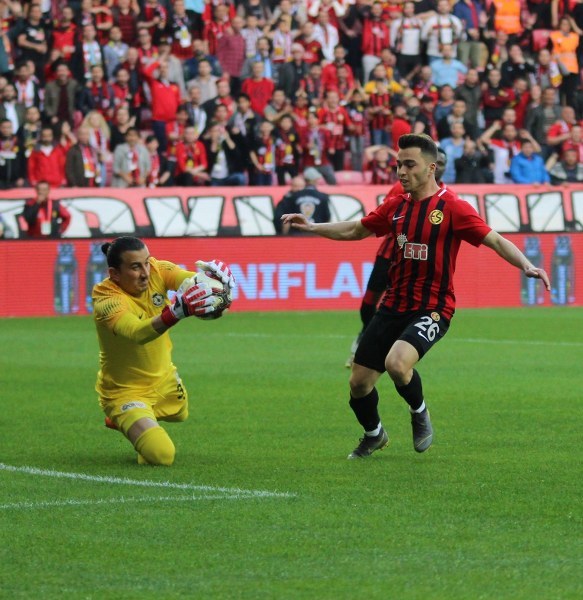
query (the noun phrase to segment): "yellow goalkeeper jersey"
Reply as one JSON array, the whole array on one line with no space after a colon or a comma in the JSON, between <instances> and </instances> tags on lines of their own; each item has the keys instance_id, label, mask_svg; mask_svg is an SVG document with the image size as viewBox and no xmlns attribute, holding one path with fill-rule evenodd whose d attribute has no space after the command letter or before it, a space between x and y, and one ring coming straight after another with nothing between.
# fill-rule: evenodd
<instances>
[{"instance_id":1,"label":"yellow goalkeeper jersey","mask_svg":"<svg viewBox=\"0 0 583 600\"><path fill-rule=\"evenodd\" d=\"M92 294L95 320L100 350L100 368L95 389L103 399L116 399L124 397L139 397L139 393L154 388L174 370L171 358L172 345L168 331L161 335L151 326L151 319L161 313L165 305L169 303L167 295L168 290L177 290L183 280L195 274L179 267L173 263L150 258L151 269L148 289L139 297L130 296L109 278L94 286Z\"/></svg>"}]
</instances>

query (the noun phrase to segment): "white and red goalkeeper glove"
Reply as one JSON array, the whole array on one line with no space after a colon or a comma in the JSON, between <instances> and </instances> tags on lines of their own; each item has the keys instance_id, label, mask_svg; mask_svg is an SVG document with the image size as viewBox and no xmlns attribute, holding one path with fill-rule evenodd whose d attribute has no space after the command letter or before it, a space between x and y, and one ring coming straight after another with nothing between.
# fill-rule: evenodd
<instances>
[{"instance_id":1,"label":"white and red goalkeeper glove","mask_svg":"<svg viewBox=\"0 0 583 600\"><path fill-rule=\"evenodd\" d=\"M182 292L177 290L174 303L164 308L161 314L162 321L169 327L173 326L181 319L191 316L195 316L199 317L204 316L215 311L213 292L212 288L205 282L200 282L192 285Z\"/></svg>"},{"instance_id":2,"label":"white and red goalkeeper glove","mask_svg":"<svg viewBox=\"0 0 583 600\"><path fill-rule=\"evenodd\" d=\"M196 264L200 269L206 272L206 274L219 280L232 291L236 284L234 276L231 271L231 270L227 264L219 260L203 261L198 260Z\"/></svg>"}]
</instances>

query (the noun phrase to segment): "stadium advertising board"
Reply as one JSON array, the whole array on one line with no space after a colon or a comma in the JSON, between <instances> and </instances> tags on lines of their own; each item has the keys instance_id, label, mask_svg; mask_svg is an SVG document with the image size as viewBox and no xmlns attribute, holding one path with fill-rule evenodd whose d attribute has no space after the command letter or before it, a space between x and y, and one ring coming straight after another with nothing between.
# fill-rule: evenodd
<instances>
[{"instance_id":1,"label":"stadium advertising board","mask_svg":"<svg viewBox=\"0 0 583 600\"><path fill-rule=\"evenodd\" d=\"M232 311L358 309L379 242L375 239L342 243L313 237L147 238L146 242L153 256L170 260L191 269L197 259L219 258L229 263L238 282ZM46 316L64 314L88 314L91 310L90 294L93 284L103 278L107 271L100 245L103 240L76 239L37 241L0 241L0 316ZM534 263L544 267L552 278L553 293L544 292L539 281L526 278L488 249L462 244L458 258L455 285L459 307L489 307L575 305L583 305L583 270L576 258L583 256L583 234L561 233L508 234L508 238L524 251Z\"/></svg>"},{"instance_id":2,"label":"stadium advertising board","mask_svg":"<svg viewBox=\"0 0 583 600\"><path fill-rule=\"evenodd\" d=\"M274 208L289 189L279 187L249 187L245 188L162 188L158 189L68 188L53 190L52 197L60 200L73 216L64 238L99 238L129 234L144 237L216 237L236 235L247 236L271 236L276 233L273 221ZM502 233L575 231L583 229L583 189L577 187L485 186L455 185L455 191L473 206L493 228ZM382 202L387 190L384 186L355 185L318 188L330 194L332 221L358 219ZM26 226L21 216L25 200L33 196L33 190L14 190L0 191L0 216L16 238L26 238Z\"/></svg>"}]
</instances>

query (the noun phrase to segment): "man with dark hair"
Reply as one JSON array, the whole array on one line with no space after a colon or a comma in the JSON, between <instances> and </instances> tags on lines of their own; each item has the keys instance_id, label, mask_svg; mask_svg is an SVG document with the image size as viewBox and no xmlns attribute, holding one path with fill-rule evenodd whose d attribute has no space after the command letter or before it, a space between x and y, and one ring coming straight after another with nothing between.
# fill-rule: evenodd
<instances>
[{"instance_id":1,"label":"man with dark hair","mask_svg":"<svg viewBox=\"0 0 583 600\"><path fill-rule=\"evenodd\" d=\"M351 353L345 364L346 368L351 368L353 363L355 354L365 330L375 314L379 302L383 294L387 290L389 283L389 270L391 263L391 257L394 241L391 234L384 237L379 247L361 304L360 311L360 316L362 324L362 329L352 344ZM435 178L438 185L442 186L442 177L447 165L447 155L442 149L438 147L438 155L436 163ZM385 201L404 193L403 185L398 181L387 194Z\"/></svg>"},{"instance_id":2,"label":"man with dark hair","mask_svg":"<svg viewBox=\"0 0 583 600\"><path fill-rule=\"evenodd\" d=\"M100 348L100 366L96 386L100 404L106 416L106 426L118 430L131 442L138 454L138 464L171 466L175 457L175 445L158 421L182 422L188 418L188 396L172 360L171 351L172 345L167 332L182 319L193 316L208 318L220 316L213 295L214 286L207 280L198 281L191 279L195 274L167 261L158 260L152 257L142 240L130 236L118 238L101 246L107 257L108 277L92 289L94 316ZM196 263L200 270L220 281L229 294L235 282L228 265L214 260L209 262L200 261ZM170 302L167 293L171 290L178 290Z\"/></svg>"},{"instance_id":3,"label":"man with dark hair","mask_svg":"<svg viewBox=\"0 0 583 600\"><path fill-rule=\"evenodd\" d=\"M356 352L350 380L350 405L365 433L359 444L349 455L350 459L364 458L388 445L388 434L382 426L378 410L379 397L375 385L385 370L389 374L399 395L408 403L411 416L414 449L418 452L425 452L433 442L433 430L423 394L421 378L414 366L446 333L455 310L453 279L456 258L461 242L466 241L475 246L483 244L492 249L508 263L520 269L526 276L541 279L549 291L550 283L545 271L532 265L517 247L489 227L468 203L462 201L451 191L438 185L435 179L437 148L430 136L410 134L400 137L397 164L399 178L405 192L387 200L361 220L322 224L312 223L302 214L285 214L282 218L284 224L331 239L341 241L361 240L373 234L380 236L393 235L393 244L389 274L389 287L380 307L365 332Z\"/></svg>"}]
</instances>

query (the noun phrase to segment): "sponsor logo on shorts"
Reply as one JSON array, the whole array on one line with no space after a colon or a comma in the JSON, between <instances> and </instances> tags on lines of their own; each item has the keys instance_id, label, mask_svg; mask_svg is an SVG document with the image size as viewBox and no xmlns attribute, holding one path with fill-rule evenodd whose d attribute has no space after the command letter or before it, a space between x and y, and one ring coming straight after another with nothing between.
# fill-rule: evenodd
<instances>
[{"instance_id":1,"label":"sponsor logo on shorts","mask_svg":"<svg viewBox=\"0 0 583 600\"><path fill-rule=\"evenodd\" d=\"M159 293L155 293L152 297L152 301L154 305L154 306L159 307L163 306L165 302L164 297L163 295Z\"/></svg>"},{"instance_id":2,"label":"sponsor logo on shorts","mask_svg":"<svg viewBox=\"0 0 583 600\"><path fill-rule=\"evenodd\" d=\"M441 318L439 313L435 312L432 312L430 316L436 322L438 322L440 319Z\"/></svg>"},{"instance_id":3,"label":"sponsor logo on shorts","mask_svg":"<svg viewBox=\"0 0 583 600\"><path fill-rule=\"evenodd\" d=\"M438 224L442 223L444 216L442 211L438 210L433 210L428 217L430 222L434 225L438 225Z\"/></svg>"},{"instance_id":4,"label":"sponsor logo on shorts","mask_svg":"<svg viewBox=\"0 0 583 600\"><path fill-rule=\"evenodd\" d=\"M137 401L133 401L122 405L121 410L123 412L125 412L131 409L138 408L146 408L146 405L142 402Z\"/></svg>"}]
</instances>

